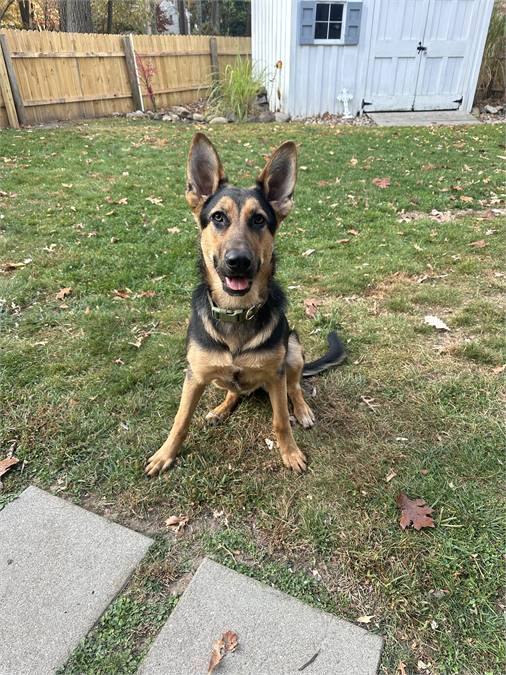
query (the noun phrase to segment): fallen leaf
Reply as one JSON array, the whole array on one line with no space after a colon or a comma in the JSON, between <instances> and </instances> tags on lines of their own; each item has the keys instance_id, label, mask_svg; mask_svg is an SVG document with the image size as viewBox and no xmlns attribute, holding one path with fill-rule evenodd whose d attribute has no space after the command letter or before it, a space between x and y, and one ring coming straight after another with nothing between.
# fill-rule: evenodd
<instances>
[{"instance_id":1,"label":"fallen leaf","mask_svg":"<svg viewBox=\"0 0 506 675\"><path fill-rule=\"evenodd\" d=\"M460 196L460 201L467 203L470 203L474 201L472 197L464 195Z\"/></svg>"},{"instance_id":2,"label":"fallen leaf","mask_svg":"<svg viewBox=\"0 0 506 675\"><path fill-rule=\"evenodd\" d=\"M471 243L470 242L470 246L476 249L479 249L484 248L487 246L487 242L484 240L478 240Z\"/></svg>"},{"instance_id":3,"label":"fallen leaf","mask_svg":"<svg viewBox=\"0 0 506 675\"><path fill-rule=\"evenodd\" d=\"M0 265L0 269L5 272L14 270L20 268L24 267L32 262L32 258L27 258L20 262L16 262L8 261Z\"/></svg>"},{"instance_id":4,"label":"fallen leaf","mask_svg":"<svg viewBox=\"0 0 506 675\"><path fill-rule=\"evenodd\" d=\"M151 204L158 205L163 205L163 201L162 198L149 196L151 197L146 197L146 201L150 202Z\"/></svg>"},{"instance_id":5,"label":"fallen leaf","mask_svg":"<svg viewBox=\"0 0 506 675\"><path fill-rule=\"evenodd\" d=\"M131 293L130 289L114 289L113 292L113 296L125 299L129 298Z\"/></svg>"},{"instance_id":6,"label":"fallen leaf","mask_svg":"<svg viewBox=\"0 0 506 675\"><path fill-rule=\"evenodd\" d=\"M181 230L177 227L170 227L172 228L167 228L167 232L173 234L179 234Z\"/></svg>"},{"instance_id":7,"label":"fallen leaf","mask_svg":"<svg viewBox=\"0 0 506 675\"><path fill-rule=\"evenodd\" d=\"M228 630L222 636L213 643L208 669L208 675L210 675L228 652L234 652L238 644L238 638L236 632Z\"/></svg>"},{"instance_id":8,"label":"fallen leaf","mask_svg":"<svg viewBox=\"0 0 506 675\"><path fill-rule=\"evenodd\" d=\"M309 256L313 254L316 250L317 249L308 249L301 254L303 256Z\"/></svg>"},{"instance_id":9,"label":"fallen leaf","mask_svg":"<svg viewBox=\"0 0 506 675\"><path fill-rule=\"evenodd\" d=\"M117 365L124 365L124 361L120 358L118 358L114 360L114 363Z\"/></svg>"},{"instance_id":10,"label":"fallen leaf","mask_svg":"<svg viewBox=\"0 0 506 675\"><path fill-rule=\"evenodd\" d=\"M183 530L184 530L189 520L189 516L170 516L165 522L166 526L170 528L177 534Z\"/></svg>"},{"instance_id":11,"label":"fallen leaf","mask_svg":"<svg viewBox=\"0 0 506 675\"><path fill-rule=\"evenodd\" d=\"M70 295L72 292L72 288L70 287L64 287L59 290L55 297L56 297L57 300L62 300L66 297Z\"/></svg>"},{"instance_id":12,"label":"fallen leaf","mask_svg":"<svg viewBox=\"0 0 506 675\"><path fill-rule=\"evenodd\" d=\"M435 527L433 519L431 515L434 510L426 504L424 500L420 498L412 500L404 493L400 492L397 498L397 504L401 511L400 525L403 530L412 524L415 530L419 530L425 527Z\"/></svg>"},{"instance_id":13,"label":"fallen leaf","mask_svg":"<svg viewBox=\"0 0 506 675\"><path fill-rule=\"evenodd\" d=\"M398 675L407 675L406 667L405 663L401 661L402 662L399 662L397 669Z\"/></svg>"},{"instance_id":14,"label":"fallen leaf","mask_svg":"<svg viewBox=\"0 0 506 675\"><path fill-rule=\"evenodd\" d=\"M269 450L273 450L274 446L274 441L268 438L266 438L264 439L266 444L269 449Z\"/></svg>"},{"instance_id":15,"label":"fallen leaf","mask_svg":"<svg viewBox=\"0 0 506 675\"><path fill-rule=\"evenodd\" d=\"M492 373L496 375L499 374L503 373L506 369L506 364L492 368Z\"/></svg>"},{"instance_id":16,"label":"fallen leaf","mask_svg":"<svg viewBox=\"0 0 506 675\"><path fill-rule=\"evenodd\" d=\"M346 233L353 235L353 236L357 236L361 233L357 230L355 229L350 229L346 231L348 232Z\"/></svg>"},{"instance_id":17,"label":"fallen leaf","mask_svg":"<svg viewBox=\"0 0 506 675\"><path fill-rule=\"evenodd\" d=\"M383 178L379 178L377 177L372 180L373 184L378 187L382 189L388 188L390 185L390 178L387 177Z\"/></svg>"},{"instance_id":18,"label":"fallen leaf","mask_svg":"<svg viewBox=\"0 0 506 675\"><path fill-rule=\"evenodd\" d=\"M156 291L152 290L148 290L146 291L142 291L134 295L135 298L146 297L152 297L156 296Z\"/></svg>"},{"instance_id":19,"label":"fallen leaf","mask_svg":"<svg viewBox=\"0 0 506 675\"><path fill-rule=\"evenodd\" d=\"M19 459L13 456L12 457L8 457L2 460L0 460L0 477L9 471L10 468L15 465L19 462Z\"/></svg>"},{"instance_id":20,"label":"fallen leaf","mask_svg":"<svg viewBox=\"0 0 506 675\"><path fill-rule=\"evenodd\" d=\"M356 157L352 157L349 161L349 164L352 166L356 166L358 163L358 159Z\"/></svg>"},{"instance_id":21,"label":"fallen leaf","mask_svg":"<svg viewBox=\"0 0 506 675\"><path fill-rule=\"evenodd\" d=\"M356 619L356 622L360 623L369 624L375 616L376 615L363 615L365 616L361 616Z\"/></svg>"},{"instance_id":22,"label":"fallen leaf","mask_svg":"<svg viewBox=\"0 0 506 675\"><path fill-rule=\"evenodd\" d=\"M314 298L309 298L304 300L304 306L306 315L310 318L314 320L319 307L322 303L322 301L318 299Z\"/></svg>"},{"instance_id":23,"label":"fallen leaf","mask_svg":"<svg viewBox=\"0 0 506 675\"><path fill-rule=\"evenodd\" d=\"M450 331L450 329L442 320L435 316L431 315L424 316L424 323L433 327L439 330L446 331Z\"/></svg>"},{"instance_id":24,"label":"fallen leaf","mask_svg":"<svg viewBox=\"0 0 506 675\"><path fill-rule=\"evenodd\" d=\"M391 470L384 480L388 483L392 480L397 476L397 473L393 470Z\"/></svg>"},{"instance_id":25,"label":"fallen leaf","mask_svg":"<svg viewBox=\"0 0 506 675\"><path fill-rule=\"evenodd\" d=\"M344 244L349 243L350 239L348 238L342 238L344 239L339 239L335 242L339 244Z\"/></svg>"}]
</instances>

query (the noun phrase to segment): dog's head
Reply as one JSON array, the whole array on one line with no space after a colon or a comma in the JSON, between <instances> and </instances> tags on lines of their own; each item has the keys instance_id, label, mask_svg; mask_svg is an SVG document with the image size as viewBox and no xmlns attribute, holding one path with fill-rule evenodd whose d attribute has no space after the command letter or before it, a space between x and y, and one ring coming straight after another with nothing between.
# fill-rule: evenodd
<instances>
[{"instance_id":1,"label":"dog's head","mask_svg":"<svg viewBox=\"0 0 506 675\"><path fill-rule=\"evenodd\" d=\"M203 133L197 133L193 139L188 158L186 198L201 229L201 249L207 280L217 301L226 306L252 305L266 299L262 297L272 272L273 244L276 231L279 224L292 208L297 168L297 152L294 142L285 142L273 154L252 188L239 188L229 185L217 152L208 138Z\"/></svg>"}]
</instances>

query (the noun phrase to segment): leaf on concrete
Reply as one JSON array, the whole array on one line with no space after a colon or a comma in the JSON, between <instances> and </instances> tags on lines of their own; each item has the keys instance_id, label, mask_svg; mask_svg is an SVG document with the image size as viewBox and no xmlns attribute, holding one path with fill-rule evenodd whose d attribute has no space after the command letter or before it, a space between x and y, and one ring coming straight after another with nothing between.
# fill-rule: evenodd
<instances>
[{"instance_id":1,"label":"leaf on concrete","mask_svg":"<svg viewBox=\"0 0 506 675\"><path fill-rule=\"evenodd\" d=\"M384 189L388 188L390 185L390 178L388 177L381 178L377 177L372 180L373 184L379 188Z\"/></svg>"},{"instance_id":2,"label":"leaf on concrete","mask_svg":"<svg viewBox=\"0 0 506 675\"><path fill-rule=\"evenodd\" d=\"M72 288L70 287L65 287L60 289L56 295L56 299L58 300L62 300L66 297L70 295L72 292Z\"/></svg>"},{"instance_id":3,"label":"leaf on concrete","mask_svg":"<svg viewBox=\"0 0 506 675\"><path fill-rule=\"evenodd\" d=\"M424 500L419 498L412 500L404 493L400 492L397 498L397 505L401 510L400 525L403 530L412 525L416 531L426 527L436 527L431 515L434 510L426 504Z\"/></svg>"},{"instance_id":4,"label":"leaf on concrete","mask_svg":"<svg viewBox=\"0 0 506 675\"><path fill-rule=\"evenodd\" d=\"M19 459L13 456L12 457L8 457L2 460L0 460L0 477L9 471L12 466L16 465L19 461Z\"/></svg>"},{"instance_id":5,"label":"leaf on concrete","mask_svg":"<svg viewBox=\"0 0 506 675\"><path fill-rule=\"evenodd\" d=\"M222 636L213 643L208 669L208 675L212 673L227 653L235 651L238 644L238 635L233 631L229 630L222 634Z\"/></svg>"},{"instance_id":6,"label":"leaf on concrete","mask_svg":"<svg viewBox=\"0 0 506 675\"><path fill-rule=\"evenodd\" d=\"M322 303L322 301L316 298L309 298L304 300L304 306L306 315L310 318L314 320L319 307Z\"/></svg>"},{"instance_id":7,"label":"leaf on concrete","mask_svg":"<svg viewBox=\"0 0 506 675\"><path fill-rule=\"evenodd\" d=\"M444 331L450 331L450 329L442 320L435 316L431 315L424 316L424 322L429 325L439 330Z\"/></svg>"}]
</instances>

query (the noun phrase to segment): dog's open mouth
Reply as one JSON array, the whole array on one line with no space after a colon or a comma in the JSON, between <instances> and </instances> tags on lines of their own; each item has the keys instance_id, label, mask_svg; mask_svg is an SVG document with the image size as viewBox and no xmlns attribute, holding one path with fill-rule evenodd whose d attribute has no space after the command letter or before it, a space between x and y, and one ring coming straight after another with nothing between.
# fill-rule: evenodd
<instances>
[{"instance_id":1,"label":"dog's open mouth","mask_svg":"<svg viewBox=\"0 0 506 675\"><path fill-rule=\"evenodd\" d=\"M225 284L227 288L233 291L238 292L244 292L248 290L251 284L251 280L246 277L233 277L225 276Z\"/></svg>"},{"instance_id":2,"label":"dog's open mouth","mask_svg":"<svg viewBox=\"0 0 506 675\"><path fill-rule=\"evenodd\" d=\"M251 287L252 281L249 277L241 276L234 277L224 276L223 281L224 290L231 295L244 295L249 292Z\"/></svg>"}]
</instances>

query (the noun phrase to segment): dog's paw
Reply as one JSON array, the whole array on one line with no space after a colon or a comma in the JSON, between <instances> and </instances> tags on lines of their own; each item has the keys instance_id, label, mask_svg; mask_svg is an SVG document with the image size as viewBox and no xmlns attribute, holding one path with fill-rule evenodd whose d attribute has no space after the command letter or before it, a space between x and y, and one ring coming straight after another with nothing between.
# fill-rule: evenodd
<instances>
[{"instance_id":1,"label":"dog's paw","mask_svg":"<svg viewBox=\"0 0 506 675\"><path fill-rule=\"evenodd\" d=\"M304 401L304 404L296 407L294 410L295 417L301 426L306 429L313 427L315 423L315 416L313 412L309 406Z\"/></svg>"},{"instance_id":2,"label":"dog's paw","mask_svg":"<svg viewBox=\"0 0 506 675\"><path fill-rule=\"evenodd\" d=\"M295 448L288 451L282 453L282 460L285 466L286 467L298 473L302 473L306 470L307 466L307 461L305 456L299 448L295 447Z\"/></svg>"},{"instance_id":3,"label":"dog's paw","mask_svg":"<svg viewBox=\"0 0 506 675\"><path fill-rule=\"evenodd\" d=\"M211 426L215 426L219 424L226 419L226 416L221 416L223 415L218 414L213 410L208 413L207 414L205 418L206 423Z\"/></svg>"},{"instance_id":4,"label":"dog's paw","mask_svg":"<svg viewBox=\"0 0 506 675\"><path fill-rule=\"evenodd\" d=\"M166 470L174 463L175 457L168 455L164 450L160 449L152 455L149 459L147 464L145 468L145 472L149 477L153 477Z\"/></svg>"}]
</instances>

